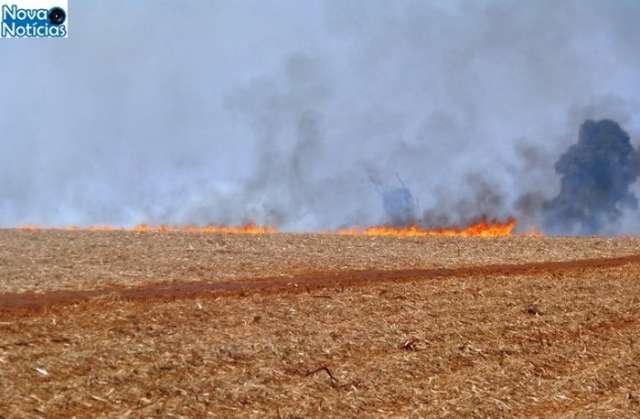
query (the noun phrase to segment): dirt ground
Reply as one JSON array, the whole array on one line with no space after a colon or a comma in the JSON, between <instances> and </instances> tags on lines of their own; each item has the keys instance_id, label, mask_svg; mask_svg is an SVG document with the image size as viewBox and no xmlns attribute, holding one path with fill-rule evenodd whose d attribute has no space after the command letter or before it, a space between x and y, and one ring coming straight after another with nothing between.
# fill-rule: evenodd
<instances>
[{"instance_id":1,"label":"dirt ground","mask_svg":"<svg viewBox=\"0 0 640 419\"><path fill-rule=\"evenodd\" d=\"M101 289L110 286L128 286L171 281L207 281L214 282L270 276L288 277L309 272L338 272L348 270L380 270L421 269L491 264L554 261L629 255L640 250L640 238L543 238L531 237L479 238L409 238L344 236L309 234L226 235L221 234L108 232L0 230L0 293L33 291L40 292L59 289L74 290Z\"/></svg>"},{"instance_id":2,"label":"dirt ground","mask_svg":"<svg viewBox=\"0 0 640 419\"><path fill-rule=\"evenodd\" d=\"M378 238L301 235L248 236L103 232L20 232L0 231L0 417L288 417L464 417L638 417L640 413L640 252L637 239L575 239L514 237L501 239ZM31 309L14 302L37 301Z\"/></svg>"}]
</instances>

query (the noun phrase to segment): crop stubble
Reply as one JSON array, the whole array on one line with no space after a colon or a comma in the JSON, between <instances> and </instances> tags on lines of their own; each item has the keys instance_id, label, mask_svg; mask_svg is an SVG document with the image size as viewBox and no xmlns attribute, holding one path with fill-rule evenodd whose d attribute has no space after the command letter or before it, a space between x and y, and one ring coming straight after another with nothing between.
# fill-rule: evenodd
<instances>
[{"instance_id":1,"label":"crop stubble","mask_svg":"<svg viewBox=\"0 0 640 419\"><path fill-rule=\"evenodd\" d=\"M8 314L0 319L0 414L8 417L94 415L272 416L474 416L637 416L640 412L639 359L640 265L634 257L612 264L603 259L638 253L636 239L552 239L514 238L495 240L338 238L326 236L283 235L259 237L141 236L133 234L50 233L54 238L7 233L1 238L3 282L9 271L15 276L2 285L4 292L34 291L39 282L44 290L98 290L110 283L103 278L123 278L113 284L146 286L180 280L180 272L171 270L183 263L189 281L240 281L267 276L286 280L325 270L338 279L354 270L375 269L385 280L356 287L349 284L263 293L257 292L190 296L184 299L131 299L116 293L101 293L74 305L54 305L24 317ZM468 275L406 278L400 282L393 281L393 269L467 268L489 264L537 263L550 260L566 262L532 270L477 270ZM232 259L223 257L197 247L206 243L231 251ZM35 261L29 267L3 262L12 257ZM599 263L578 265L565 261L595 257ZM224 275L189 269L192 265L205 270L208 262ZM102 257L104 263L92 270L91 264ZM64 272L59 284L51 273Z\"/></svg>"}]
</instances>

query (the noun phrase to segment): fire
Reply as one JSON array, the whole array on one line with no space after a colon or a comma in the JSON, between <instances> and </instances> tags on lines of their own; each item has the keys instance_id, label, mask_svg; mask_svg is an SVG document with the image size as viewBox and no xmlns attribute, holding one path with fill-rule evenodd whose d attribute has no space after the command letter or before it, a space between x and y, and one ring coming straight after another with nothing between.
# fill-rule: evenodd
<instances>
[{"instance_id":1,"label":"fire","mask_svg":"<svg viewBox=\"0 0 640 419\"><path fill-rule=\"evenodd\" d=\"M484 218L465 227L435 228L428 229L415 225L404 227L382 226L375 226L364 228L351 228L338 230L334 233L341 235L387 236L404 237L502 237L511 235L516 225L517 221L513 218L509 218L504 222L500 222L496 220L488 221Z\"/></svg>"},{"instance_id":2,"label":"fire","mask_svg":"<svg viewBox=\"0 0 640 419\"><path fill-rule=\"evenodd\" d=\"M481 217L478 221L464 227L430 228L424 228L417 225L402 227L387 226L383 225L359 228L347 228L321 232L321 234L329 234L349 236L381 236L404 237L504 237L512 235L517 223L516 219L510 218L503 222L496 220L487 220ZM271 234L279 232L276 227L268 226L262 226L252 223L238 226L230 226L214 225L198 226L190 225L186 226L156 225L141 224L131 227L116 227L108 225L97 225L82 227L73 226L44 228L36 225L22 225L16 229L32 231L43 229L61 231L128 231L142 233L184 233L207 234ZM540 232L533 228L519 235L526 236L543 236Z\"/></svg>"},{"instance_id":3,"label":"fire","mask_svg":"<svg viewBox=\"0 0 640 419\"><path fill-rule=\"evenodd\" d=\"M59 231L128 231L142 233L175 233L179 232L186 233L212 234L216 233L223 234L269 234L278 232L275 227L267 226L261 226L251 223L238 226L221 226L217 225L195 226L182 226L160 225L154 226L146 224L141 224L131 227L116 227L108 225L95 225L83 227L74 226L60 227L49 227L45 228L35 225L23 225L16 228L22 230L34 231L43 229Z\"/></svg>"},{"instance_id":4,"label":"fire","mask_svg":"<svg viewBox=\"0 0 640 419\"><path fill-rule=\"evenodd\" d=\"M249 223L241 226L224 226L218 225L196 226L191 225L187 226L179 227L167 225L153 226L142 224L133 227L132 230L138 232L176 232L197 233L212 234L216 233L223 234L266 234L277 233L277 228L270 226L260 226L253 223Z\"/></svg>"}]
</instances>

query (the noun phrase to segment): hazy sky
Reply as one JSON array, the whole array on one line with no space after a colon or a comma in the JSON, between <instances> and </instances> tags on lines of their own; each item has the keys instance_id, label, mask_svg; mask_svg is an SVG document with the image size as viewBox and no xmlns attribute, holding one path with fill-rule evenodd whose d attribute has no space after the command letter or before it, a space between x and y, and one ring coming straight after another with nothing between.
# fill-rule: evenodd
<instances>
[{"instance_id":1,"label":"hazy sky","mask_svg":"<svg viewBox=\"0 0 640 419\"><path fill-rule=\"evenodd\" d=\"M566 147L576 141L579 124L586 118L615 118L637 143L640 126L640 2L633 0L601 1L406 1L360 0L310 1L130 1L71 2L69 40L0 40L2 88L0 104L0 225L37 224L238 223L250 220L277 225L285 229L311 229L385 222L380 195L369 179L380 179L382 189L398 187L395 172L401 176L427 214L457 222L484 214L499 217L515 215L536 223L536 215L523 206L523 196L535 204L554 195L560 187L552 165Z\"/></svg>"}]
</instances>

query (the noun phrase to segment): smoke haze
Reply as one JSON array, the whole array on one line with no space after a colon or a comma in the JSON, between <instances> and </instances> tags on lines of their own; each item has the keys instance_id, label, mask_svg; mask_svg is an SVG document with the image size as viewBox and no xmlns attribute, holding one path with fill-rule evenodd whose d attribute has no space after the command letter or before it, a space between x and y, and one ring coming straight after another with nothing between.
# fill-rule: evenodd
<instances>
[{"instance_id":1,"label":"smoke haze","mask_svg":"<svg viewBox=\"0 0 640 419\"><path fill-rule=\"evenodd\" d=\"M635 0L603 1L485 1L481 2L349 0L193 1L180 3L157 1L72 2L68 40L1 40L3 90L0 105L0 227L31 223L46 225L131 224L236 224L251 221L291 230L310 230L390 222L380 191L400 188L396 174L404 181L423 224L464 223L485 214L488 218L515 216L523 226L545 226L543 206L561 192L561 181L553 166L568 147L578 141L577 130L585 120L609 118L620 124L635 144L640 130L640 3ZM640 231L636 209L627 205L603 232Z\"/></svg>"}]
</instances>

